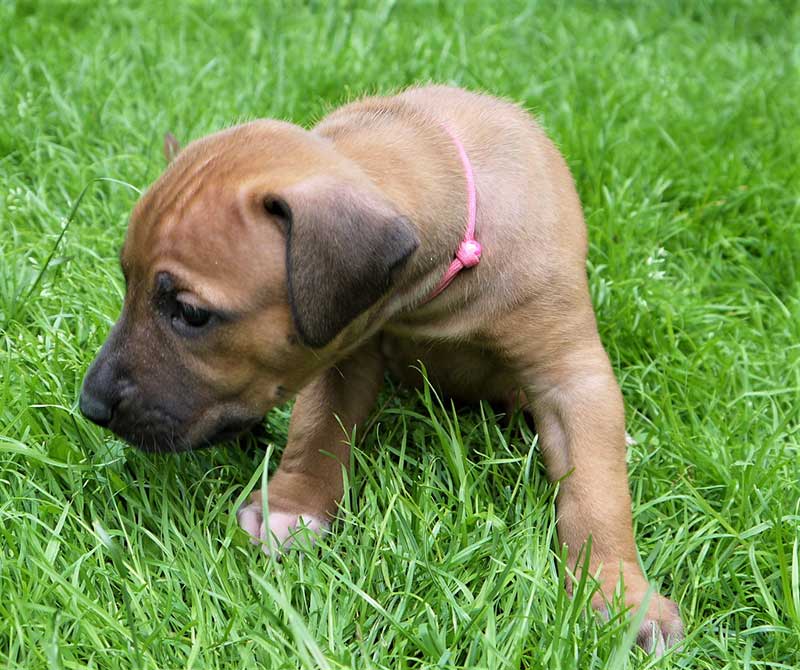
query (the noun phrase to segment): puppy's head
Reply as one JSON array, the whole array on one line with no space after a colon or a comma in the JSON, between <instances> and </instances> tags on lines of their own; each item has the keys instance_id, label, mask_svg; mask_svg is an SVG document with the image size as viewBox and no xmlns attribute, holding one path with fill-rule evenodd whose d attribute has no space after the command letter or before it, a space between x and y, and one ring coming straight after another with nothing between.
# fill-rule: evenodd
<instances>
[{"instance_id":1,"label":"puppy's head","mask_svg":"<svg viewBox=\"0 0 800 670\"><path fill-rule=\"evenodd\" d=\"M127 286L122 313L84 379L80 402L83 415L146 450L179 450L207 445L228 438L260 420L268 409L290 397L336 358L336 354L352 343L355 329L347 327L387 293L395 275L419 244L414 228L353 163L337 153L329 141L287 123L260 121L228 130L192 143L180 153L134 208L120 259Z\"/></svg>"}]
</instances>

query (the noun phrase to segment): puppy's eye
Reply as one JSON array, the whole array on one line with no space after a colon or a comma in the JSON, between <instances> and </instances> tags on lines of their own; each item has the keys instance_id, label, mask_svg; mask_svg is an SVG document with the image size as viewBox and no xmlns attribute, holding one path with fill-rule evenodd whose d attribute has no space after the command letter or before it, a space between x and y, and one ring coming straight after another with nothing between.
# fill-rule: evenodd
<instances>
[{"instance_id":1,"label":"puppy's eye","mask_svg":"<svg viewBox=\"0 0 800 670\"><path fill-rule=\"evenodd\" d=\"M212 316L211 312L191 304L178 300L176 303L176 313L173 318L178 320L187 326L197 329L201 328L208 324Z\"/></svg>"}]
</instances>

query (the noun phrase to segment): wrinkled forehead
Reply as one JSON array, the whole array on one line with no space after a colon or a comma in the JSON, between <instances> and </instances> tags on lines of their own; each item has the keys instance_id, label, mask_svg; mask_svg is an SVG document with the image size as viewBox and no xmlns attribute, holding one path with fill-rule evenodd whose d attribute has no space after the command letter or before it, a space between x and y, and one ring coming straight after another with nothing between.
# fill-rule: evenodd
<instances>
[{"instance_id":1,"label":"wrinkled forehead","mask_svg":"<svg viewBox=\"0 0 800 670\"><path fill-rule=\"evenodd\" d=\"M326 162L335 154L329 144L317 136L293 124L271 120L259 120L215 133L192 142L176 156L164 172L147 191L134 208L131 221L145 228L153 218L163 219L170 214L180 214L200 198L213 202L219 197L230 194L231 188L260 175L268 175L280 181L282 175L289 176L312 165Z\"/></svg>"},{"instance_id":2,"label":"wrinkled forehead","mask_svg":"<svg viewBox=\"0 0 800 670\"><path fill-rule=\"evenodd\" d=\"M240 140L221 137L190 144L141 199L132 213L121 256L124 272L146 281L151 280L162 271L177 276L181 285L216 304L221 293L230 301L241 301L257 292L285 282L285 244L281 232L258 215L260 204L258 183L271 174L272 181L288 178L291 170L281 169L280 161L270 161L250 143L245 146Z\"/></svg>"}]
</instances>

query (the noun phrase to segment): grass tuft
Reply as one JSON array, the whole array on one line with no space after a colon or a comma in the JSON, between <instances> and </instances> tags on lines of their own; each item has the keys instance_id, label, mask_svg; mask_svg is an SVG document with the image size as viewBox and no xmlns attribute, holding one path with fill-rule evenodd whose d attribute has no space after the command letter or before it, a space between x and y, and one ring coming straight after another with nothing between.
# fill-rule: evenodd
<instances>
[{"instance_id":1,"label":"grass tuft","mask_svg":"<svg viewBox=\"0 0 800 670\"><path fill-rule=\"evenodd\" d=\"M607 668L800 668L800 288L799 14L793 1L562 3L419 2L113 3L12 0L0 4L0 356L0 661L4 668ZM274 465L286 438L289 406L267 416L263 437L179 457L137 454L79 418L75 401L82 376L120 309L123 291L116 256L136 194L160 174L162 134L171 130L182 143L236 122L269 115L307 125L347 99L430 80L483 89L518 100L532 110L562 148L574 173L591 232L589 275L601 331L626 397L635 523L643 567L660 591L679 602L689 634L683 649L658 662L634 647L630 623L617 613L606 623L591 613L592 580L581 581L572 600L560 589L565 563L555 540L554 488L544 477L534 436L522 422L497 417L488 406L456 411L428 390L417 396L388 387L372 423L361 435L336 531L309 553L292 552L281 562L264 558L236 526L235 508Z\"/></svg>"}]
</instances>

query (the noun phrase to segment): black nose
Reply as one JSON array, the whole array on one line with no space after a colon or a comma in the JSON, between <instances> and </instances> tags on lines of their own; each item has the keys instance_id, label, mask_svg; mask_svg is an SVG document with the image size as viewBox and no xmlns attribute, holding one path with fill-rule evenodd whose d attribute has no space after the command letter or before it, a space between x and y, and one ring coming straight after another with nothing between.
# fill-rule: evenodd
<instances>
[{"instance_id":1,"label":"black nose","mask_svg":"<svg viewBox=\"0 0 800 670\"><path fill-rule=\"evenodd\" d=\"M82 414L88 419L98 425L105 427L110 423L113 416L114 405L107 399L98 397L94 395L84 387L81 393L79 401L79 407Z\"/></svg>"}]
</instances>

